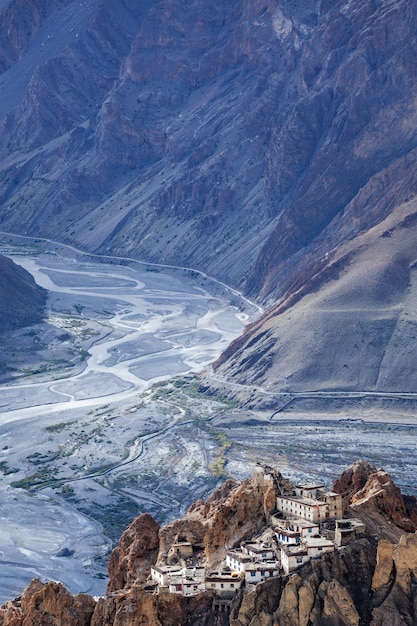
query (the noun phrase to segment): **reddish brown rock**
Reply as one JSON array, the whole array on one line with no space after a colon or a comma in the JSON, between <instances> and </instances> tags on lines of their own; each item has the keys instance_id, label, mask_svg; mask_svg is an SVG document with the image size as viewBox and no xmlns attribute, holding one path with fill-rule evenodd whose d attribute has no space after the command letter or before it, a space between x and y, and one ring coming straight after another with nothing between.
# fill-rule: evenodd
<instances>
[{"instance_id":1,"label":"reddish brown rock","mask_svg":"<svg viewBox=\"0 0 417 626\"><path fill-rule=\"evenodd\" d=\"M35 578L26 589L20 598L12 602L6 603L0 610L0 626L89 626L95 607L95 600L90 596L83 594L73 596L62 584L50 582L42 583Z\"/></svg>"},{"instance_id":2,"label":"reddish brown rock","mask_svg":"<svg viewBox=\"0 0 417 626\"><path fill-rule=\"evenodd\" d=\"M369 476L377 471L376 467L368 461L361 460L354 463L345 470L342 473L336 480L333 485L332 490L342 495L345 508L350 505L351 497L363 488L368 480Z\"/></svg>"},{"instance_id":3,"label":"reddish brown rock","mask_svg":"<svg viewBox=\"0 0 417 626\"><path fill-rule=\"evenodd\" d=\"M207 592L188 598L164 592L157 594L146 592L143 585L160 544L159 558L163 562L167 557L173 542L190 541L199 552L200 562L210 566L218 564L227 546L253 536L266 525L265 502L269 502L273 483L283 480L277 472L272 480L264 480L263 474L255 472L254 478L243 482L227 481L205 502L201 500L195 503L181 520L177 520L160 529L150 515L143 515L137 518L122 535L120 545L112 555L112 575L107 596L95 601L87 595L72 596L61 584L33 581L21 598L0 607L0 626L273 626L381 626L414 626L417 604L415 582L417 575L417 534L403 534L399 542L380 541L377 553L375 536L387 534L387 527L399 531L393 520L402 515L401 496L387 474L361 462L346 471L336 484L352 503L350 511L370 522L370 536L357 539L335 552L309 562L288 576L270 578L243 595L237 594L228 611L215 613L213 603L213 596Z\"/></svg>"},{"instance_id":4,"label":"reddish brown rock","mask_svg":"<svg viewBox=\"0 0 417 626\"><path fill-rule=\"evenodd\" d=\"M412 496L403 496L400 489L395 485L390 475L382 469L378 470L367 461L358 461L345 470L335 482L333 486L334 491L341 494L343 498L345 512L351 515L361 517L365 523L369 534L373 533L392 542L397 542L403 531L410 532L417 530L417 499Z\"/></svg>"},{"instance_id":5,"label":"reddish brown rock","mask_svg":"<svg viewBox=\"0 0 417 626\"><path fill-rule=\"evenodd\" d=\"M213 626L216 622L216 616L212 609L212 594L203 594L187 598L173 594L165 593L157 595L149 594L136 585L110 598L103 598L99 600L90 626Z\"/></svg>"},{"instance_id":6,"label":"reddish brown rock","mask_svg":"<svg viewBox=\"0 0 417 626\"><path fill-rule=\"evenodd\" d=\"M160 534L161 544L158 562L166 561L170 546L179 540L191 542L205 560L206 565L213 566L219 563L224 556L226 550L241 541L256 534L265 523L264 490L253 480L248 479L240 483L228 480L206 501L198 501L191 507L185 517L163 527Z\"/></svg>"},{"instance_id":7,"label":"reddish brown rock","mask_svg":"<svg viewBox=\"0 0 417 626\"><path fill-rule=\"evenodd\" d=\"M374 511L380 513L393 523L399 528L408 532L415 532L417 529L417 516L413 513L411 519L408 515L408 512L400 489L394 484L390 475L382 469L370 475L366 483L362 489L352 496L351 501L351 506L355 511L362 508L369 512Z\"/></svg>"},{"instance_id":8,"label":"reddish brown rock","mask_svg":"<svg viewBox=\"0 0 417 626\"><path fill-rule=\"evenodd\" d=\"M375 606L372 616L371 626L399 626L403 624L412 626L416 623L417 609L417 592L415 582L417 574L417 534L408 534L401 537L399 544L390 547L384 544L377 548L380 559L377 563L373 581L373 586L375 593Z\"/></svg>"},{"instance_id":9,"label":"reddish brown rock","mask_svg":"<svg viewBox=\"0 0 417 626\"><path fill-rule=\"evenodd\" d=\"M109 581L107 591L111 592L122 589L133 584L135 582L139 584L144 583L150 572L150 567L156 560L159 547L159 537L160 525L148 514L143 514L135 519L129 526L122 535L118 546L112 551L109 562Z\"/></svg>"},{"instance_id":10,"label":"reddish brown rock","mask_svg":"<svg viewBox=\"0 0 417 626\"><path fill-rule=\"evenodd\" d=\"M389 540L382 540L378 542L377 556L377 560L372 582L372 590L376 592L383 588L387 588L392 581L393 575L393 566L394 568L393 555L394 546Z\"/></svg>"}]
</instances>

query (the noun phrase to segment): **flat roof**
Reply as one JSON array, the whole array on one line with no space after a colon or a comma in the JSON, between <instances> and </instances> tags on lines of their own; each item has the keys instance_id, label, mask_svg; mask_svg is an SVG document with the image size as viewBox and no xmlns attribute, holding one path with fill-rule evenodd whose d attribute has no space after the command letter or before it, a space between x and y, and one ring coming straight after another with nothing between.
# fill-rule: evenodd
<instances>
[{"instance_id":1,"label":"flat roof","mask_svg":"<svg viewBox=\"0 0 417 626\"><path fill-rule=\"evenodd\" d=\"M280 569L280 564L277 560L272 562L265 562L261 563L257 562L253 563L251 567L246 570L246 572L255 571L262 571L269 570Z\"/></svg>"},{"instance_id":2,"label":"flat roof","mask_svg":"<svg viewBox=\"0 0 417 626\"><path fill-rule=\"evenodd\" d=\"M326 503L320 500L315 499L311 498L307 498L302 496L292 495L294 496L283 496L279 495L281 496L277 496L277 500L280 499L301 503L307 506L327 505L326 504Z\"/></svg>"},{"instance_id":3,"label":"flat roof","mask_svg":"<svg viewBox=\"0 0 417 626\"><path fill-rule=\"evenodd\" d=\"M283 534L289 536L293 536L298 537L300 536L300 532L298 531L287 529L288 528L275 527L274 530L277 533Z\"/></svg>"},{"instance_id":4,"label":"flat roof","mask_svg":"<svg viewBox=\"0 0 417 626\"><path fill-rule=\"evenodd\" d=\"M229 556L238 560L242 562L251 562L252 558L247 554L243 552L237 551L227 551L226 556Z\"/></svg>"},{"instance_id":5,"label":"flat roof","mask_svg":"<svg viewBox=\"0 0 417 626\"><path fill-rule=\"evenodd\" d=\"M292 522L290 523L296 524L300 527L307 528L317 527L319 526L318 523L309 521L302 519L295 519L290 521Z\"/></svg>"},{"instance_id":6,"label":"flat roof","mask_svg":"<svg viewBox=\"0 0 417 626\"><path fill-rule=\"evenodd\" d=\"M283 528L289 530L288 525L291 524L298 526L300 528L312 528L319 527L319 523L310 521L304 519L296 518L292 518L290 517L282 520L278 520L275 524L274 528L278 529Z\"/></svg>"},{"instance_id":7,"label":"flat roof","mask_svg":"<svg viewBox=\"0 0 417 626\"><path fill-rule=\"evenodd\" d=\"M319 537L308 537L305 542L308 548L313 547L319 547L330 546L334 547L334 543L331 541L321 536Z\"/></svg>"},{"instance_id":8,"label":"flat roof","mask_svg":"<svg viewBox=\"0 0 417 626\"><path fill-rule=\"evenodd\" d=\"M308 553L306 549L301 547L293 546L289 545L291 546L286 546L281 548L283 552L290 556L305 555L306 557Z\"/></svg>"},{"instance_id":9,"label":"flat roof","mask_svg":"<svg viewBox=\"0 0 417 626\"><path fill-rule=\"evenodd\" d=\"M239 575L225 574L212 574L205 577L206 582L232 582L241 581L241 577Z\"/></svg>"},{"instance_id":10,"label":"flat roof","mask_svg":"<svg viewBox=\"0 0 417 626\"><path fill-rule=\"evenodd\" d=\"M153 565L150 570L154 570L162 574L167 574L177 572L181 572L185 569L184 568L183 566L173 565L165 565L161 566Z\"/></svg>"},{"instance_id":11,"label":"flat roof","mask_svg":"<svg viewBox=\"0 0 417 626\"><path fill-rule=\"evenodd\" d=\"M196 584L200 584L204 582L204 577L187 577L183 576L173 575L170 579L169 583L172 584L177 584L182 583L185 585Z\"/></svg>"},{"instance_id":12,"label":"flat roof","mask_svg":"<svg viewBox=\"0 0 417 626\"><path fill-rule=\"evenodd\" d=\"M325 486L321 483L307 483L305 484L300 484L295 486L295 488L304 489L323 489L324 487Z\"/></svg>"}]
</instances>

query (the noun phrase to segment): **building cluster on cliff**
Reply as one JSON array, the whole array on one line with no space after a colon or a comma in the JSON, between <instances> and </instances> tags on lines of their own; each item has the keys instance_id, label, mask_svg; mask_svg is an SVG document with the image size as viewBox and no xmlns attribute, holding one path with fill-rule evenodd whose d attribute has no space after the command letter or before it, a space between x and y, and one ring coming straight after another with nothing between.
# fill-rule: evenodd
<instances>
[{"instance_id":1,"label":"building cluster on cliff","mask_svg":"<svg viewBox=\"0 0 417 626\"><path fill-rule=\"evenodd\" d=\"M254 473L255 482L264 488L274 486L278 493L276 497L276 509L269 517L267 526L259 538L240 543L240 546L226 551L226 556L218 571L208 571L201 565L193 563L193 546L190 542L184 541L174 544L170 549L177 555L179 563L174 564L156 565L151 568L151 578L155 590L159 592L164 591L189 596L208 590L223 594L233 594L244 585L256 584L274 576L286 575L312 559L319 557L334 550L365 531L365 527L361 521L356 519L343 519L342 499L339 494L324 489L324 484L304 484L289 488L277 482L275 472L271 467L258 465Z\"/></svg>"}]
</instances>

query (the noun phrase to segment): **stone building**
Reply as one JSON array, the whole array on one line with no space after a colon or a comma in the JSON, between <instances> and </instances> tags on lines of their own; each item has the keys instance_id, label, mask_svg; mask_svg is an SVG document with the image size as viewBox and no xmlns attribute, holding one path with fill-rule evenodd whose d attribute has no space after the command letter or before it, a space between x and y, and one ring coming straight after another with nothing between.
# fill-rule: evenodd
<instances>
[{"instance_id":1,"label":"stone building","mask_svg":"<svg viewBox=\"0 0 417 626\"><path fill-rule=\"evenodd\" d=\"M308 484L296 486L292 494L278 495L276 500L277 510L282 513L287 517L292 517L301 518L311 522L319 523L329 519L335 519L343 517L342 502L341 495L336 493L325 490L323 485L319 484Z\"/></svg>"}]
</instances>

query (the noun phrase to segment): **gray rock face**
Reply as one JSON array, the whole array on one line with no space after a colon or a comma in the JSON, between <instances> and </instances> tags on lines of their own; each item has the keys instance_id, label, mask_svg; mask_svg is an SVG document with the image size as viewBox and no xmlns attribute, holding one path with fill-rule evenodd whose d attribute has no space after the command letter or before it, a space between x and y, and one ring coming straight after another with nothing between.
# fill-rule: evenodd
<instances>
[{"instance_id":1,"label":"gray rock face","mask_svg":"<svg viewBox=\"0 0 417 626\"><path fill-rule=\"evenodd\" d=\"M37 323L40 322L43 316L46 299L46 292L37 286L31 275L25 270L0 254L0 334L6 331Z\"/></svg>"},{"instance_id":2,"label":"gray rock face","mask_svg":"<svg viewBox=\"0 0 417 626\"><path fill-rule=\"evenodd\" d=\"M415 53L414 5L404 1L389 6L366 2L359 7L341 2L226 2L219 4L171 0L136 3L125 0L110 4L104 0L82 3L32 3L21 1L19 8L7 1L0 16L4 28L15 17L15 28L2 78L2 89L8 93L3 105L0 140L2 148L1 220L5 229L22 230L15 206L19 205L28 232L69 240L87 247L203 267L256 295L277 297L310 279L326 251L375 224L392 210L392 199L385 192L401 178L396 200L409 196L416 144L414 95ZM31 8L36 31L23 39L24 22L20 18Z\"/></svg>"}]
</instances>

